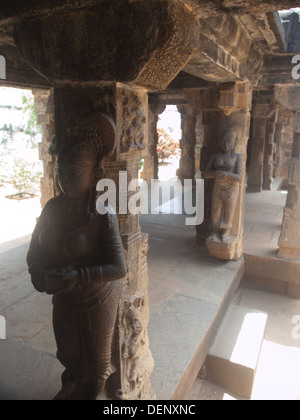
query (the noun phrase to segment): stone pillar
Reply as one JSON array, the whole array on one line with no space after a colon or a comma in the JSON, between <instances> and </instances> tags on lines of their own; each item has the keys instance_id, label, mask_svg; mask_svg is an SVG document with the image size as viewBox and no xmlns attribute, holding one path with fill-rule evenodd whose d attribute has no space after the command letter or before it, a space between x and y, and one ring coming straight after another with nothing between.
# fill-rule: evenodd
<instances>
[{"instance_id":1,"label":"stone pillar","mask_svg":"<svg viewBox=\"0 0 300 420\"><path fill-rule=\"evenodd\" d=\"M195 132L196 136L195 155L195 179L202 179L201 168L201 153L204 143L204 134L203 117L203 113L201 112L197 115L196 120L196 127Z\"/></svg>"},{"instance_id":2,"label":"stone pillar","mask_svg":"<svg viewBox=\"0 0 300 420\"><path fill-rule=\"evenodd\" d=\"M144 165L142 178L147 181L158 179L159 166L157 152L158 137L157 126L159 118L159 115L163 113L166 107L165 105L153 103L149 105L149 113L148 118L149 124L148 143L146 148L143 153L144 161Z\"/></svg>"},{"instance_id":3,"label":"stone pillar","mask_svg":"<svg viewBox=\"0 0 300 420\"><path fill-rule=\"evenodd\" d=\"M64 141L65 132L80 115L96 110L107 114L116 122L117 130L117 146L113 157L108 160L104 161L105 178L114 181L117 188L117 210L121 235L127 259L128 277L124 279L122 300L120 300L118 326L119 335L115 348L118 355L119 365L119 373L117 389L121 389L123 393L122 398L127 400L146 399L153 399L154 395L150 381L150 377L154 364L149 347L147 328L149 319L148 282L147 265L148 236L141 233L139 222L139 214L132 214L126 210L127 204L134 192L130 192L126 195L120 193L120 172L125 176L125 185L121 188L127 189L130 182L138 178L138 172L140 168L141 153L147 142L147 132L148 98L147 91L143 89L133 89L125 85L117 84L111 84L101 88L88 88L84 89L60 88L55 90L55 100L56 122L58 138ZM120 212L120 202L125 209Z\"/></svg>"},{"instance_id":4,"label":"stone pillar","mask_svg":"<svg viewBox=\"0 0 300 420\"><path fill-rule=\"evenodd\" d=\"M239 127L239 131L238 135L239 139L236 149L236 153L240 155L242 159L242 180L239 185L238 197L229 241L223 242L219 240L209 238L206 243L211 255L217 258L227 260L237 260L242 256L243 252L244 217L245 205L246 177L247 146L249 137L250 125L250 113L252 101L252 93L251 89L247 83L236 83L234 89L230 88L230 95L228 95L228 90L221 86L220 91L221 95L220 100L220 107L222 110L224 102L226 105L225 111L221 116L221 126L230 126L235 125ZM226 101L222 100L222 94L223 88L226 93Z\"/></svg>"},{"instance_id":5,"label":"stone pillar","mask_svg":"<svg viewBox=\"0 0 300 420\"><path fill-rule=\"evenodd\" d=\"M250 140L250 162L248 174L248 186L247 190L251 192L261 192L262 189L269 190L272 188L274 169L274 162L275 146L274 141L276 125L278 113L278 108L274 102L274 90L270 90L262 92L256 92L253 102L252 121L252 134Z\"/></svg>"},{"instance_id":6,"label":"stone pillar","mask_svg":"<svg viewBox=\"0 0 300 420\"><path fill-rule=\"evenodd\" d=\"M48 153L51 138L55 133L54 106L54 92L52 88L51 90L36 90L33 92L35 101L35 108L37 116L37 122L41 125L42 135L42 141L39 145L39 157L41 161L42 159L44 172L41 181L41 206L44 207L49 200L55 196L55 187L54 174L55 158Z\"/></svg>"},{"instance_id":7,"label":"stone pillar","mask_svg":"<svg viewBox=\"0 0 300 420\"><path fill-rule=\"evenodd\" d=\"M177 107L179 112L181 113L182 125L181 123L182 133L182 138L180 142L181 154L180 165L178 173L178 178L182 181L185 179L195 179L195 157L196 135L196 126L197 118L195 114L192 106L188 105L178 105Z\"/></svg>"},{"instance_id":8,"label":"stone pillar","mask_svg":"<svg viewBox=\"0 0 300 420\"><path fill-rule=\"evenodd\" d=\"M289 165L292 155L294 135L295 116L295 112L292 111L281 106L278 113L277 127L275 137L278 148L277 155L278 159L277 166L278 166L277 175L284 179L284 185L286 185L288 180Z\"/></svg>"},{"instance_id":9,"label":"stone pillar","mask_svg":"<svg viewBox=\"0 0 300 420\"><path fill-rule=\"evenodd\" d=\"M274 157L276 152L275 143L274 141L275 137L276 124L278 113L278 107L274 106L268 116L266 123L265 151L264 158L263 184L263 190L272 190L272 188L274 177Z\"/></svg>"},{"instance_id":10,"label":"stone pillar","mask_svg":"<svg viewBox=\"0 0 300 420\"><path fill-rule=\"evenodd\" d=\"M279 241L279 257L293 260L300 261L300 112L296 112L296 118L293 149L293 150L289 168L288 185L288 194L286 206L284 212L283 222L281 235Z\"/></svg>"},{"instance_id":11,"label":"stone pillar","mask_svg":"<svg viewBox=\"0 0 300 420\"><path fill-rule=\"evenodd\" d=\"M250 159L251 159L248 177L248 191L253 192L262 192L263 177L264 159L265 143L266 123L266 119L264 116L260 117L261 106L256 105L254 109L253 124L251 143L251 154Z\"/></svg>"},{"instance_id":12,"label":"stone pillar","mask_svg":"<svg viewBox=\"0 0 300 420\"><path fill-rule=\"evenodd\" d=\"M67 129L74 127L81 117L97 111L107 114L115 121L117 128L117 148L112 158L105 162L106 177L118 181L120 170L127 174L127 183L132 179L137 179L142 149L146 146L148 110L146 89L155 90L164 90L188 62L197 50L198 17L181 2L158 0L154 2L121 1L117 2L98 2L94 5L85 2L79 6L67 1L62 13L57 13L57 9L48 8L44 3L30 13L21 12L14 28L14 37L17 48L28 63L49 81L55 89L55 122L58 147L62 147L67 139ZM120 210L118 216L125 250L127 254L128 275L124 281L124 289L119 306L118 335L112 351L117 354L119 362L118 370L119 376L114 388L122 389L124 399L150 399L154 397L150 382L153 361L150 353L147 331L149 311L147 292L147 237L141 233L138 214L124 214Z\"/></svg>"}]
</instances>

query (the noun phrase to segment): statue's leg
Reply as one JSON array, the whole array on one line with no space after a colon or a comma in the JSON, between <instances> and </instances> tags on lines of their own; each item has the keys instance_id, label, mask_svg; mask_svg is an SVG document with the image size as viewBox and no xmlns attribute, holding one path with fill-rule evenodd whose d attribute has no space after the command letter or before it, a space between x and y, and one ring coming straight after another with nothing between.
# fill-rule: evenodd
<instances>
[{"instance_id":1,"label":"statue's leg","mask_svg":"<svg viewBox=\"0 0 300 420\"><path fill-rule=\"evenodd\" d=\"M65 368L65 370L62 375L62 389L55 398L55 400L84 400L88 399L91 392L91 387L89 369L86 368L86 377L83 373L83 360L86 360L85 352L82 346L83 338L85 333L80 324L77 314L72 313L71 308L66 308L58 298L54 298L53 320L53 324L57 347L57 358Z\"/></svg>"},{"instance_id":2,"label":"statue's leg","mask_svg":"<svg viewBox=\"0 0 300 420\"><path fill-rule=\"evenodd\" d=\"M219 239L218 238L218 234L220 231L220 226L222 218L223 207L223 203L222 201L214 191L214 195L212 201L212 211L211 216L212 226L213 232L210 238L210 239L215 240Z\"/></svg>"},{"instance_id":3,"label":"statue's leg","mask_svg":"<svg viewBox=\"0 0 300 420\"><path fill-rule=\"evenodd\" d=\"M94 312L93 317L91 320L92 330L90 334L89 345L91 352L93 366L92 366L95 376L94 382L95 384L95 399L101 399L105 398L105 389L107 380L116 370L112 355L113 355L113 345L115 329L118 328L117 317L119 303L122 287L121 282L114 282L114 287L109 296Z\"/></svg>"},{"instance_id":4,"label":"statue's leg","mask_svg":"<svg viewBox=\"0 0 300 420\"><path fill-rule=\"evenodd\" d=\"M236 208L237 202L237 194L233 194L232 197L225 199L223 205L224 205L223 216L223 221L221 227L221 231L222 241L225 243L229 241L230 236L232 228L232 225Z\"/></svg>"}]
</instances>

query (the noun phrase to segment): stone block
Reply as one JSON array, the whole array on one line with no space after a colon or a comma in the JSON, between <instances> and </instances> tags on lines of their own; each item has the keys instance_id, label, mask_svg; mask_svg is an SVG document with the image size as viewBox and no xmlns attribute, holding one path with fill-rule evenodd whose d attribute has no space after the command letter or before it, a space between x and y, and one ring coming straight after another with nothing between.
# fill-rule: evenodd
<instances>
[{"instance_id":1,"label":"stone block","mask_svg":"<svg viewBox=\"0 0 300 420\"><path fill-rule=\"evenodd\" d=\"M205 362L205 366L203 371L207 380L216 384L236 394L250 399L257 366L265 331L267 319L267 314L243 307L231 305L220 327L217 335Z\"/></svg>"},{"instance_id":2,"label":"stone block","mask_svg":"<svg viewBox=\"0 0 300 420\"><path fill-rule=\"evenodd\" d=\"M210 254L216 258L223 260L230 260L237 261L241 256L242 249L241 248L241 242L239 238L237 237L233 237L233 241L229 243L218 242L214 240L208 239L207 238L206 244Z\"/></svg>"}]
</instances>

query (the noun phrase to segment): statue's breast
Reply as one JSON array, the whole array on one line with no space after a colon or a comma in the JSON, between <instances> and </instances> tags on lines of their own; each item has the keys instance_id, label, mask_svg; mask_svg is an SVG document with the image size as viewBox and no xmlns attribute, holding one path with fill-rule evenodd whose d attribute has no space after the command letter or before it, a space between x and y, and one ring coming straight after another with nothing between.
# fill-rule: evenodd
<instances>
[{"instance_id":1,"label":"statue's breast","mask_svg":"<svg viewBox=\"0 0 300 420\"><path fill-rule=\"evenodd\" d=\"M86 227L73 232L66 236L64 243L64 249L67 256L71 259L76 259L83 258L88 255L93 251L95 244L95 240L96 238L95 233L92 232Z\"/></svg>"},{"instance_id":2,"label":"statue's breast","mask_svg":"<svg viewBox=\"0 0 300 420\"><path fill-rule=\"evenodd\" d=\"M229 159L228 158L224 159L224 158L220 156L216 158L215 165L215 169L218 171L224 171L229 172L233 171L235 164L235 158Z\"/></svg>"},{"instance_id":3,"label":"statue's breast","mask_svg":"<svg viewBox=\"0 0 300 420\"><path fill-rule=\"evenodd\" d=\"M73 227L66 224L63 229L62 226L48 225L40 234L39 240L41 247L51 254L52 258L63 263L63 261L72 261L81 259L91 254L97 245L97 241L99 234L96 224L92 222L90 222L76 229Z\"/></svg>"}]
</instances>

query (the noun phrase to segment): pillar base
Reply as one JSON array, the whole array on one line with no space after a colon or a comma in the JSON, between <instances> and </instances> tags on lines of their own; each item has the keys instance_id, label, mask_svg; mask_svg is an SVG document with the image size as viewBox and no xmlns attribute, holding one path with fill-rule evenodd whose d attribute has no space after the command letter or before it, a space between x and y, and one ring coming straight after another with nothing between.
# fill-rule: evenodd
<instances>
[{"instance_id":1,"label":"pillar base","mask_svg":"<svg viewBox=\"0 0 300 420\"><path fill-rule=\"evenodd\" d=\"M300 244L299 242L289 241L282 239L280 239L279 244L280 249L278 253L278 257L281 258L300 262Z\"/></svg>"},{"instance_id":2,"label":"pillar base","mask_svg":"<svg viewBox=\"0 0 300 420\"><path fill-rule=\"evenodd\" d=\"M237 261L242 256L243 252L243 247L240 238L235 236L231 236L229 242L225 243L220 240L215 240L208 238L206 242L206 245L209 251L210 255L214 257L222 260L233 261Z\"/></svg>"}]
</instances>

